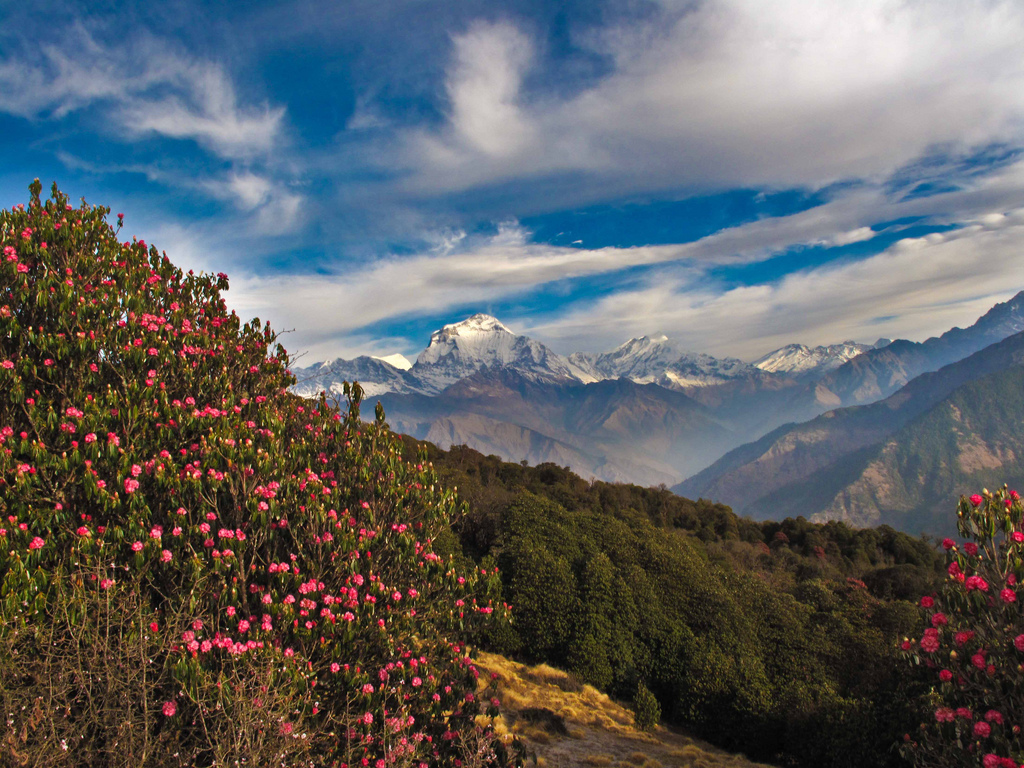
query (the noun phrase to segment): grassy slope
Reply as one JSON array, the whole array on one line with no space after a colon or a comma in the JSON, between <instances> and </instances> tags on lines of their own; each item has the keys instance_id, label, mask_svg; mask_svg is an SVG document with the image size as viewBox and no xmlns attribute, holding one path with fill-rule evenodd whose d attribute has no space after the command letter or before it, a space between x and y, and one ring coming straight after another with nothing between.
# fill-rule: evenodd
<instances>
[{"instance_id":1,"label":"grassy slope","mask_svg":"<svg viewBox=\"0 0 1024 768\"><path fill-rule=\"evenodd\" d=\"M522 740L536 765L554 768L602 768L609 765L618 768L756 768L764 765L716 748L679 730L661 726L651 732L643 732L633 727L633 713L593 687L581 684L571 675L547 665L527 666L495 654L481 653L476 661L483 672L496 675L503 713L497 728Z\"/></svg>"}]
</instances>

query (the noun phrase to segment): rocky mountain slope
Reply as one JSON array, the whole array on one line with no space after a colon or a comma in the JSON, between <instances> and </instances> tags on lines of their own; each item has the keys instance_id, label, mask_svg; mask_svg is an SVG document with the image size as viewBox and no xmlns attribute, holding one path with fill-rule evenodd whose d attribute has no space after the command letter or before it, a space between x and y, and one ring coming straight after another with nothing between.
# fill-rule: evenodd
<instances>
[{"instance_id":1,"label":"rocky mountain slope","mask_svg":"<svg viewBox=\"0 0 1024 768\"><path fill-rule=\"evenodd\" d=\"M583 476L614 481L628 481L651 485L670 483L706 465L739 437L705 407L686 395L653 384L641 385L625 379L556 385L532 379L510 368L484 368L436 396L389 394L379 398L394 429L442 445L466 444L513 460L534 463L549 461L572 468Z\"/></svg>"},{"instance_id":2,"label":"rocky mountain slope","mask_svg":"<svg viewBox=\"0 0 1024 768\"><path fill-rule=\"evenodd\" d=\"M935 370L966 357L992 344L1024 330L1024 291L1007 301L996 305L969 327L952 329L941 335L919 343L905 340L897 340L881 348L869 350L853 358L816 381L808 383L777 416L780 420L796 422L805 421L833 408L872 403L889 396L920 374Z\"/></svg>"},{"instance_id":3,"label":"rocky mountain slope","mask_svg":"<svg viewBox=\"0 0 1024 768\"><path fill-rule=\"evenodd\" d=\"M928 505L951 494L996 480L990 469L1010 470L1022 448L1006 435L1020 432L1021 419L997 419L1024 410L1024 389L1012 387L1024 365L1024 333L1019 333L962 360L916 378L890 397L870 405L833 410L805 423L781 427L755 442L739 447L673 489L684 495L711 498L731 505L739 513L774 519L799 515L818 520L841 519L861 526L886 522L916 533L915 526L929 523Z\"/></svg>"}]
</instances>

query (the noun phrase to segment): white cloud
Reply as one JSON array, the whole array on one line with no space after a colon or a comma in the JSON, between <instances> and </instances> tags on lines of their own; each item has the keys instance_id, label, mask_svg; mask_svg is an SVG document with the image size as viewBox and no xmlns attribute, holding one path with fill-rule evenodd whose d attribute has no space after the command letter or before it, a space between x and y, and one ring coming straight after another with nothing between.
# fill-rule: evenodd
<instances>
[{"instance_id":1,"label":"white cloud","mask_svg":"<svg viewBox=\"0 0 1024 768\"><path fill-rule=\"evenodd\" d=\"M215 166L227 161L229 171L211 171L206 178L197 178L193 168L178 169L171 153L151 163L101 165L58 150L57 155L66 166L96 173L131 172L145 175L149 181L199 192L231 203L249 219L242 225L253 234L276 235L295 230L305 198L281 179L279 153L284 147L284 107L257 106L241 103L231 78L222 65L183 53L163 41L146 35L136 36L121 46L103 46L83 26L73 26L64 35L61 44L42 45L35 57L11 55L0 60L0 110L36 120L59 119L79 110L96 109L108 134L126 140L154 134L168 139L194 141L216 156Z\"/></svg>"},{"instance_id":2,"label":"white cloud","mask_svg":"<svg viewBox=\"0 0 1024 768\"><path fill-rule=\"evenodd\" d=\"M247 158L269 152L280 138L284 108L256 107L243 108L238 104L233 85L224 71L218 66L203 62L187 64L174 74L183 93L165 97L141 95L122 104L118 116L123 128L132 135L155 133L169 138L194 140L221 156L229 158Z\"/></svg>"},{"instance_id":3,"label":"white cloud","mask_svg":"<svg viewBox=\"0 0 1024 768\"><path fill-rule=\"evenodd\" d=\"M982 217L960 229L899 241L881 253L866 259L799 271L773 282L722 290L704 281L661 279L633 290L623 291L547 323L534 324L529 331L559 348L604 348L657 327L690 349L751 359L787 343L826 344L849 338L870 342L881 336L923 339L957 325L968 325L994 304L1024 288L1019 267L1024 239L1024 208Z\"/></svg>"},{"instance_id":4,"label":"white cloud","mask_svg":"<svg viewBox=\"0 0 1024 768\"><path fill-rule=\"evenodd\" d=\"M82 25L72 26L60 44L43 44L33 56L13 50L0 61L0 110L30 118L58 118L98 103L105 108L111 129L133 136L152 132L174 139L192 139L224 158L242 159L266 153L282 140L283 107L240 105L231 79L221 65L181 53L153 37L141 36L114 47L103 46Z\"/></svg>"},{"instance_id":5,"label":"white cloud","mask_svg":"<svg viewBox=\"0 0 1024 768\"><path fill-rule=\"evenodd\" d=\"M449 73L447 89L451 107L450 122L457 135L471 148L487 156L508 157L528 143L530 127L522 115L518 102L523 75L532 59L532 47L529 39L509 23L492 25L477 25L463 35L454 38L454 64Z\"/></svg>"},{"instance_id":6,"label":"white cloud","mask_svg":"<svg viewBox=\"0 0 1024 768\"><path fill-rule=\"evenodd\" d=\"M804 0L711 0L697 4L667 5L661 18L637 28L623 27L590 36L589 44L614 62L613 72L579 93L560 97L523 91L522 73L531 62L529 41L507 24L474 27L456 38L447 83L451 111L448 125L433 133L415 130L404 138L404 162L417 171L408 188L430 194L565 172L581 172L601 181L605 194L668 188L700 188L818 186L849 178L879 180L937 148L957 152L996 142L1022 143L1024 132L1024 6L1016 0L989 0L967 3L956 0L824 0L810 4ZM589 185L581 183L574 193L584 195Z\"/></svg>"},{"instance_id":7,"label":"white cloud","mask_svg":"<svg viewBox=\"0 0 1024 768\"><path fill-rule=\"evenodd\" d=\"M241 211L254 215L256 233L270 235L280 234L294 230L300 221L300 211L305 197L289 190L287 185L250 171L233 171L225 177L204 181L198 186L213 197L231 202Z\"/></svg>"},{"instance_id":8,"label":"white cloud","mask_svg":"<svg viewBox=\"0 0 1024 768\"><path fill-rule=\"evenodd\" d=\"M754 357L785 342L830 343L851 337L872 341L880 335L920 335L922 318L912 320L916 308L946 306L978 296L991 297L1014 288L1014 268L1024 234L1020 211L1002 206L1014 198L1018 168L1011 167L968 190L892 204L877 190L859 189L824 205L789 216L761 220L721 231L691 243L625 248L571 248L529 242L529 233L511 222L487 239L456 233L431 251L412 256L383 258L361 269L314 276L248 276L233 282L232 306L270 318L277 326L297 328L296 343L329 357L338 344L352 345L347 337L372 324L402 316L444 312L457 306L506 300L553 282L613 273L636 266L655 266L655 283L638 285L636 276L601 301L534 328L541 338L563 350L611 348L631 336L661 330L700 350ZM708 277L711 268L766 260L778 252L800 245L840 245L864 240L876 234L864 221L942 213L968 226L918 241L905 240L878 256L797 273L775 283L725 291ZM950 312L934 308L928 332L941 330ZM876 328L870 318L889 315L901 317ZM883 309L880 297L892 302L891 312Z\"/></svg>"},{"instance_id":9,"label":"white cloud","mask_svg":"<svg viewBox=\"0 0 1024 768\"><path fill-rule=\"evenodd\" d=\"M841 246L866 241L874 237L875 233L871 227L863 226L850 231L842 232L822 242L823 244L835 246Z\"/></svg>"}]
</instances>

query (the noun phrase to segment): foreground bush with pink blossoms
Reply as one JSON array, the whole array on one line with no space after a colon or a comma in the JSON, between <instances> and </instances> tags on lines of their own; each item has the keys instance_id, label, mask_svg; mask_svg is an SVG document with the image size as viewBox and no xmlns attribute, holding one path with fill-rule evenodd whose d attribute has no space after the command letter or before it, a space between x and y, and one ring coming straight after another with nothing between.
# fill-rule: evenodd
<instances>
[{"instance_id":1,"label":"foreground bush with pink blossoms","mask_svg":"<svg viewBox=\"0 0 1024 768\"><path fill-rule=\"evenodd\" d=\"M959 499L958 526L961 536L970 540L960 545L948 538L942 543L948 554L948 577L941 593L920 598L926 625L920 638L904 640L902 651L917 673L926 720L917 733L908 734L902 752L920 766L982 766L986 768L1019 768L1024 761L1024 624L1020 601L1024 599L1024 510L1019 493L1004 488Z\"/></svg>"},{"instance_id":2,"label":"foreground bush with pink blossoms","mask_svg":"<svg viewBox=\"0 0 1024 768\"><path fill-rule=\"evenodd\" d=\"M357 389L347 414L287 394L286 356L270 329L227 313L221 295L227 277L185 274L143 241L120 241L104 207L72 206L56 188L45 202L36 181L29 204L0 214L0 708L0 764L66 766L446 766L503 765L514 759L486 723L498 706L482 683L465 647L493 618L494 572L459 573L432 551L431 542L459 507L454 495L438 487L432 469L404 462L385 425L359 422Z\"/></svg>"}]
</instances>

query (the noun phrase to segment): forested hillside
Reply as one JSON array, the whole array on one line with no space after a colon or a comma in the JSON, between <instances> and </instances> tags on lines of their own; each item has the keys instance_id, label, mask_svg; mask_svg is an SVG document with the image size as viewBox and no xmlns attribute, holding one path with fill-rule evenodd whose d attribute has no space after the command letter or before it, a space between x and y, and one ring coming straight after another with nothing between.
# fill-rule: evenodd
<instances>
[{"instance_id":1,"label":"forested hillside","mask_svg":"<svg viewBox=\"0 0 1024 768\"><path fill-rule=\"evenodd\" d=\"M498 564L513 623L489 638L489 647L526 660L550 662L619 697L631 700L646 688L654 693L667 721L686 725L719 745L784 765L879 766L896 760L890 749L907 724L896 703L895 643L916 619L912 601L937 584L939 555L930 543L886 528L856 530L838 522L818 526L801 519L761 523L738 517L723 505L685 499L664 490L586 481L556 465L530 467L503 462L462 447L445 452L423 445L445 482L456 486L469 507L448 546L477 563ZM410 455L422 447L407 437Z\"/></svg>"}]
</instances>

